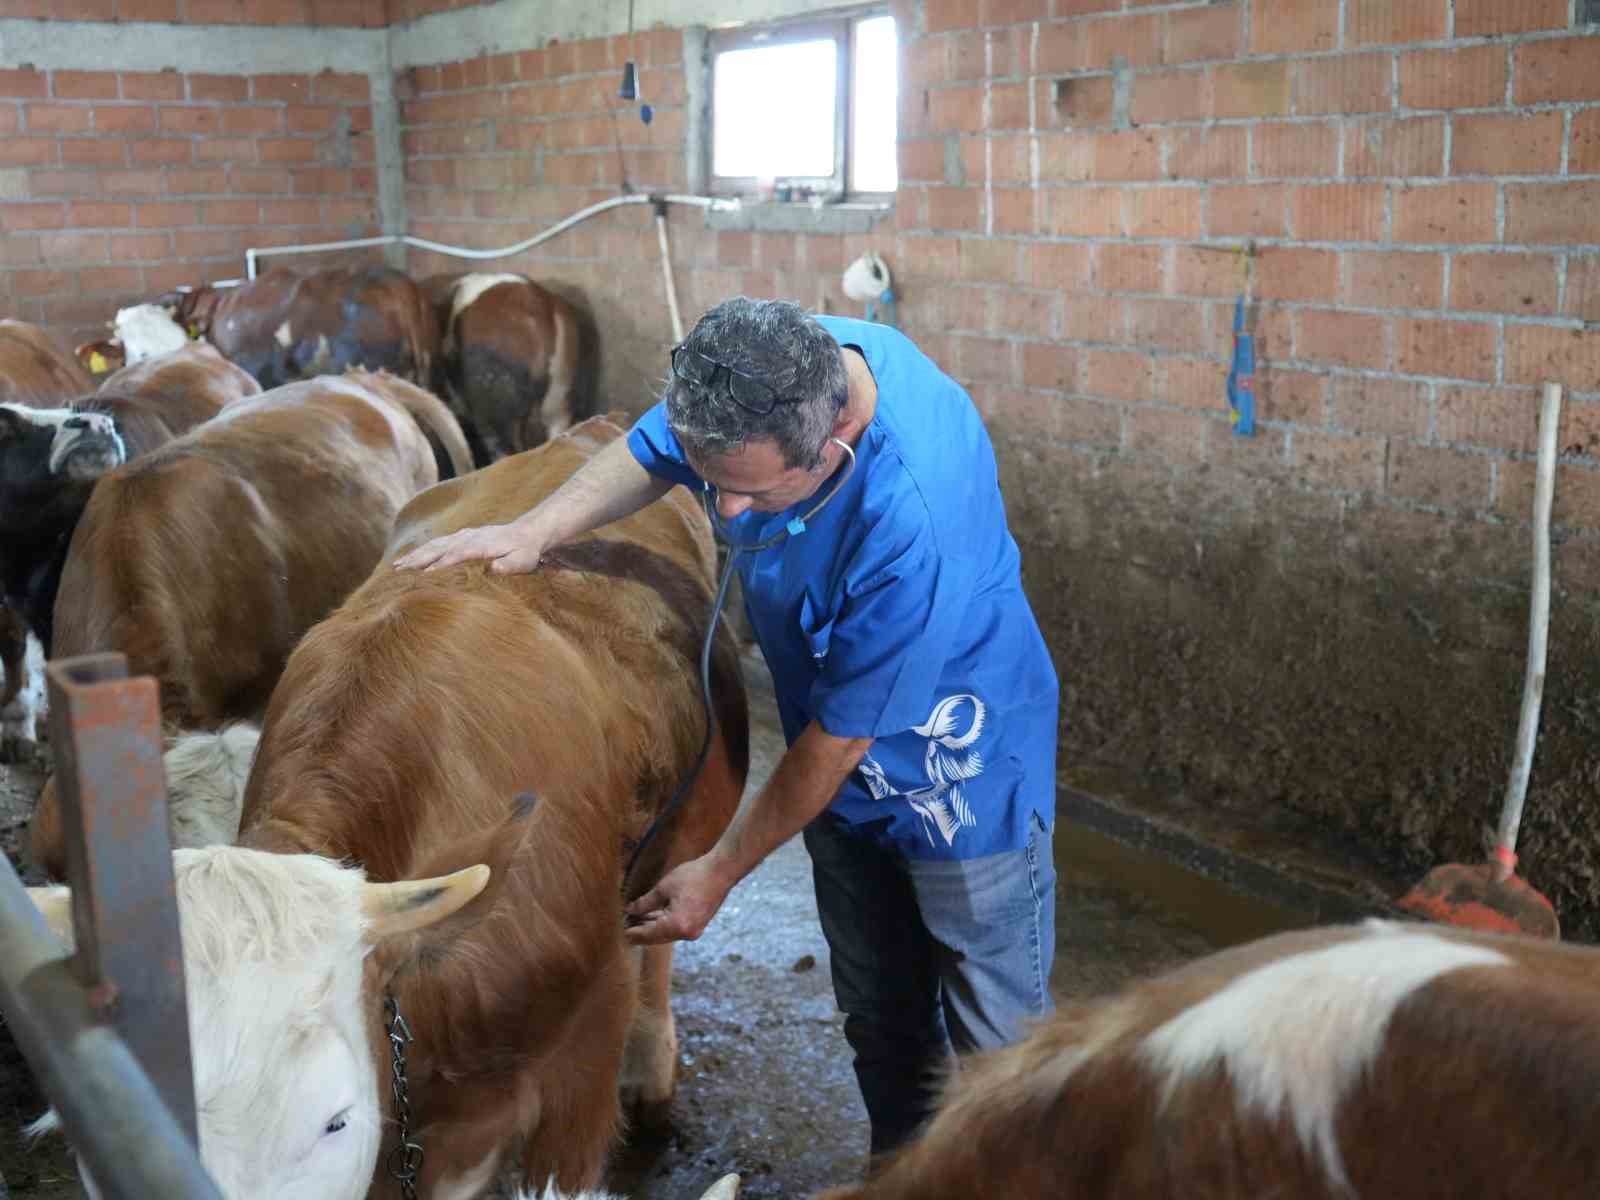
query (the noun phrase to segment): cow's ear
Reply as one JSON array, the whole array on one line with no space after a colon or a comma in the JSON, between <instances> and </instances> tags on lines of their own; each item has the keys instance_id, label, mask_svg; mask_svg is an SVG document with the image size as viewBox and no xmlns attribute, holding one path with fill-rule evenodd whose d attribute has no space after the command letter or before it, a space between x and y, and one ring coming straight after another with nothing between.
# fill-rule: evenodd
<instances>
[{"instance_id":1,"label":"cow's ear","mask_svg":"<svg viewBox=\"0 0 1600 1200\"><path fill-rule=\"evenodd\" d=\"M386 885L367 885L400 889L391 894L421 904L448 903L448 909L433 911L422 921L398 919L380 928L374 924L369 933L373 948L369 961L384 986L399 972L448 954L451 945L461 933L497 907L534 825L537 805L532 796L525 793L512 800L503 823L437 852L418 866L418 880ZM453 903L427 894L453 879L476 887L470 894L455 892Z\"/></svg>"},{"instance_id":2,"label":"cow's ear","mask_svg":"<svg viewBox=\"0 0 1600 1200\"><path fill-rule=\"evenodd\" d=\"M17 413L6 406L0 406L0 443L23 435L29 423Z\"/></svg>"}]
</instances>

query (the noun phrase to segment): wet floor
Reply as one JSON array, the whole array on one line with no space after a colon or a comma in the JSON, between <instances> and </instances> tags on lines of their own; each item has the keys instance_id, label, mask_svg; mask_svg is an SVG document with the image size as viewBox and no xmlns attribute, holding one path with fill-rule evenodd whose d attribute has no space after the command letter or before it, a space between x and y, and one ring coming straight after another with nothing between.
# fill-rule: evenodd
<instances>
[{"instance_id":1,"label":"wet floor","mask_svg":"<svg viewBox=\"0 0 1600 1200\"><path fill-rule=\"evenodd\" d=\"M831 992L827 953L817 922L808 857L798 839L786 845L741 884L701 940L678 948L674 1001L680 1040L680 1085L671 1127L660 1135L636 1135L614 1163L609 1185L634 1200L696 1200L724 1172L743 1175L746 1200L804 1196L860 1173L866 1150L866 1124ZM1051 988L1063 999L1106 993L1129 980L1215 949L1307 922L1295 913L1267 906L1087 830L1061 825L1056 831L1057 950ZM16 1123L26 1114L0 1101L0 1165L15 1200L75 1200L80 1194L65 1156L55 1146L22 1153ZM747 663L754 717L751 786L763 784L784 748L762 666ZM0 768L0 782L16 790L36 779ZM15 1073L21 1064L5 1061L0 1073ZM12 1079L0 1099L20 1094Z\"/></svg>"}]
</instances>

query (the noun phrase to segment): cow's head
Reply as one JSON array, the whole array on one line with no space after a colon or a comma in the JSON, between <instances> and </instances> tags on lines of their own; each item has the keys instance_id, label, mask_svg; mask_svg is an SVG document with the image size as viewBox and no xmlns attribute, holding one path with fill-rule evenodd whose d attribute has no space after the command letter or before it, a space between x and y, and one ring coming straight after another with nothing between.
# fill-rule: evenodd
<instances>
[{"instance_id":1,"label":"cow's head","mask_svg":"<svg viewBox=\"0 0 1600 1200\"><path fill-rule=\"evenodd\" d=\"M50 448L48 467L51 474L82 480L94 479L124 463L127 457L126 447L111 415L79 407L56 426Z\"/></svg>"},{"instance_id":2,"label":"cow's head","mask_svg":"<svg viewBox=\"0 0 1600 1200\"><path fill-rule=\"evenodd\" d=\"M491 875L481 864L442 877L388 884L368 884L362 872L313 855L278 854L224 846L174 851L202 1161L228 1200L359 1199L368 1193L382 1140L379 1045L383 994L394 973L423 951L431 934L449 937L449 917L479 895ZM70 937L69 895L60 888L35 892L35 900L56 932ZM90 1195L99 1194L84 1172Z\"/></svg>"},{"instance_id":3,"label":"cow's head","mask_svg":"<svg viewBox=\"0 0 1600 1200\"><path fill-rule=\"evenodd\" d=\"M0 523L8 523L12 517L24 517L38 506L38 498L51 484L50 460L52 443L59 426L74 415L72 409L41 409L15 404L0 404Z\"/></svg>"},{"instance_id":4,"label":"cow's head","mask_svg":"<svg viewBox=\"0 0 1600 1200\"><path fill-rule=\"evenodd\" d=\"M191 339L173 308L159 303L147 303L119 310L114 321L115 342L122 347L125 362L129 365L179 349Z\"/></svg>"},{"instance_id":5,"label":"cow's head","mask_svg":"<svg viewBox=\"0 0 1600 1200\"><path fill-rule=\"evenodd\" d=\"M78 344L73 353L84 369L97 379L113 372L126 365L126 355L122 344L114 339L100 339Z\"/></svg>"}]
</instances>

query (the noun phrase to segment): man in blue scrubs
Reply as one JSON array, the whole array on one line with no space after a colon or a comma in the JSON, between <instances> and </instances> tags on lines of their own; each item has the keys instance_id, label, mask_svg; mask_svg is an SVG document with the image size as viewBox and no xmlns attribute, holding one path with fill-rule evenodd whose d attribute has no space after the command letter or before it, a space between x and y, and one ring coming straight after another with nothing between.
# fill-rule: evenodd
<instances>
[{"instance_id":1,"label":"man in blue scrubs","mask_svg":"<svg viewBox=\"0 0 1600 1200\"><path fill-rule=\"evenodd\" d=\"M736 557L748 615L773 677L788 750L764 790L747 796L722 839L703 857L678 867L629 907L635 944L698 938L733 886L773 850L803 830L840 1008L871 1125L874 1156L905 1141L929 1113L939 1067L950 1054L1008 1045L1052 1007L1048 984L1054 946L1053 832L1058 681L1020 582L1018 550L1007 526L991 442L967 393L895 329L851 319L809 315L793 304L736 298L711 309L674 353L663 399L547 500L510 524L461 531L417 548L396 565L431 568L484 558L499 572L534 570L544 550L638 509L678 483L714 494L716 511L733 545L775 544Z\"/></svg>"}]
</instances>

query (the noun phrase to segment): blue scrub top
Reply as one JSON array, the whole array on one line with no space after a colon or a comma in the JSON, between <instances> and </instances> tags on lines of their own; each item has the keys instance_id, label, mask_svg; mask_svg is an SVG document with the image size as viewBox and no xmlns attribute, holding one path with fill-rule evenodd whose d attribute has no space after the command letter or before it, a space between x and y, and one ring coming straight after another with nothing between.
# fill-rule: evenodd
<instances>
[{"instance_id":1,"label":"blue scrub top","mask_svg":"<svg viewBox=\"0 0 1600 1200\"><path fill-rule=\"evenodd\" d=\"M1057 676L1020 582L1020 554L1007 526L991 442L969 395L897 330L851 318L815 317L841 345L860 350L877 384L876 412L856 445L857 468L835 498L799 534L737 559L747 613L772 674L785 735L790 745L812 719L836 737L872 737L874 743L828 809L836 821L908 856L926 859L968 859L1023 847L1032 813L1053 824L1058 693ZM628 445L645 470L698 491L706 486L688 464L658 402L630 430ZM726 524L734 544L751 544L772 536L832 487L831 478L809 499L781 513L746 512Z\"/></svg>"}]
</instances>

